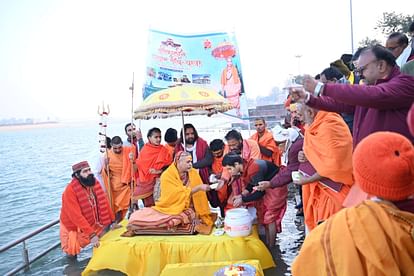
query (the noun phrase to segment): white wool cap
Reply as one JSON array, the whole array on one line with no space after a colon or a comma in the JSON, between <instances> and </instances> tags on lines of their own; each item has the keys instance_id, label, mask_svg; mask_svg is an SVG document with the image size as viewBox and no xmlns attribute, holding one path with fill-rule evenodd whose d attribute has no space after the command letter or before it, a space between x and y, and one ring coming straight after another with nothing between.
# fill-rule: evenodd
<instances>
[{"instance_id":1,"label":"white wool cap","mask_svg":"<svg viewBox=\"0 0 414 276\"><path fill-rule=\"evenodd\" d=\"M281 142L285 141L289 139L289 131L286 129L285 129L278 125L276 125L272 130L273 135L274 139L278 142Z\"/></svg>"}]
</instances>

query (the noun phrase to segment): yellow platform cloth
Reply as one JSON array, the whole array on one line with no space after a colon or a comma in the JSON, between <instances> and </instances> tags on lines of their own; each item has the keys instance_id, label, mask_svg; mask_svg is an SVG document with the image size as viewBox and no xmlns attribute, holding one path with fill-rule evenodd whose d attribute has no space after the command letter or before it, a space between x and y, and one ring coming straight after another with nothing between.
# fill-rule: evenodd
<instances>
[{"instance_id":1,"label":"yellow platform cloth","mask_svg":"<svg viewBox=\"0 0 414 276\"><path fill-rule=\"evenodd\" d=\"M244 261L231 262L227 261L223 262L199 263L189 263L167 264L162 271L160 276L176 276L180 275L191 276L212 275L220 269L226 266L237 263L238 264L248 264L256 268L256 276L264 276L259 260L242 260Z\"/></svg>"},{"instance_id":2,"label":"yellow platform cloth","mask_svg":"<svg viewBox=\"0 0 414 276\"><path fill-rule=\"evenodd\" d=\"M227 235L220 236L208 235L174 236L145 236L123 237L119 235L125 231L126 222L124 219L123 223L124 227L116 230L110 231L101 238L99 248L94 248L93 255L82 275L92 275L93 271L108 269L113 270L120 271L128 275L141 276L158 276L167 264L184 263L218 262L225 261L234 262L251 259L258 259L262 268L265 269L276 266L270 253L259 237L255 228L250 236L244 237L233 238Z\"/></svg>"}]
</instances>

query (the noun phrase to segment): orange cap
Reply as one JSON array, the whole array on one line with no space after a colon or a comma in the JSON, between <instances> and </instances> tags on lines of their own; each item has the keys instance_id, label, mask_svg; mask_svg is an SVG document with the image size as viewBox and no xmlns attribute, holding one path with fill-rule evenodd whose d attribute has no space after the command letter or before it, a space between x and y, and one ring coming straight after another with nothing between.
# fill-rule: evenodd
<instances>
[{"instance_id":1,"label":"orange cap","mask_svg":"<svg viewBox=\"0 0 414 276\"><path fill-rule=\"evenodd\" d=\"M395 201L403 200L414 194L414 148L410 141L405 137L399 134L391 132L377 132L368 136L361 141L356 148L353 155L353 168L355 180L362 190L369 194L388 200Z\"/></svg>"}]
</instances>

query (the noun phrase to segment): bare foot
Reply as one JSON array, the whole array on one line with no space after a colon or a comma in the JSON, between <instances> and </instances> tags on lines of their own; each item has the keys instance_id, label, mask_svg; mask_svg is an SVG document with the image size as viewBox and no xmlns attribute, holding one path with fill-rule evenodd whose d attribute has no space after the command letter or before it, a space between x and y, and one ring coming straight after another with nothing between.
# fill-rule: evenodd
<instances>
[{"instance_id":1,"label":"bare foot","mask_svg":"<svg viewBox=\"0 0 414 276\"><path fill-rule=\"evenodd\" d=\"M271 248L275 247L276 239L276 227L275 223L270 223L272 224L267 225L266 230L268 231L268 235L267 244L269 248Z\"/></svg>"},{"instance_id":2,"label":"bare foot","mask_svg":"<svg viewBox=\"0 0 414 276\"><path fill-rule=\"evenodd\" d=\"M123 227L121 226L123 225L121 225L117 223L115 225L114 223L111 227L111 230L115 230Z\"/></svg>"}]
</instances>

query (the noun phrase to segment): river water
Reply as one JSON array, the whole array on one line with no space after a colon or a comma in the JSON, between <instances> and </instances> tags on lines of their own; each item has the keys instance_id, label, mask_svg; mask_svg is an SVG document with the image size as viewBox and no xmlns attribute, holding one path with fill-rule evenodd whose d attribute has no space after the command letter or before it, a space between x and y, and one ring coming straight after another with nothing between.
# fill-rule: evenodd
<instances>
[{"instance_id":1,"label":"river water","mask_svg":"<svg viewBox=\"0 0 414 276\"><path fill-rule=\"evenodd\" d=\"M99 157L98 133L100 129L96 121L87 123L68 123L32 128L0 128L0 221L3 225L0 229L0 247L39 227L58 218L61 204L61 195L65 187L71 178L71 165L82 160L88 160L92 167ZM291 195L283 224L284 232L278 236L278 247L271 251L279 267L266 272L266 275L290 275L290 263L296 255L303 238L303 233L300 222L296 222L293 197ZM20 274L29 275L78 275L86 265L92 253L91 247L87 247L78 257L77 261L71 261L66 258L59 248L54 250L44 257L32 264L29 271ZM203 129L199 135L209 141L215 138L223 138L226 132L222 129L229 126L229 121L222 118L212 119L194 117L185 121ZM27 244L30 258L36 255L59 240L58 224L40 235L28 240ZM0 275L4 275L8 271L22 263L22 244L1 254ZM160 127L164 132L167 127L181 128L181 121L178 117L172 119L143 121L141 126L143 133L153 126ZM108 136L118 135L124 138L123 122L108 122ZM242 134L247 138L248 132Z\"/></svg>"}]
</instances>

